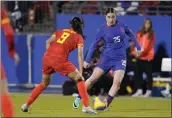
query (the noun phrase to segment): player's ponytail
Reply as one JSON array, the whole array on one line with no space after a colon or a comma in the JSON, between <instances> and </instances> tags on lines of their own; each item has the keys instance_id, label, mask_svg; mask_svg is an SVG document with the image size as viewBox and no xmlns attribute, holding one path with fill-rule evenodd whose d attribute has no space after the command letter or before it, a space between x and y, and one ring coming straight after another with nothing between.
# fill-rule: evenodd
<instances>
[{"instance_id":1,"label":"player's ponytail","mask_svg":"<svg viewBox=\"0 0 172 118\"><path fill-rule=\"evenodd\" d=\"M78 17L76 17L72 18L72 20L70 22L72 29L79 34L84 37L83 34L83 29L82 31L84 24L84 22L82 18Z\"/></svg>"}]
</instances>

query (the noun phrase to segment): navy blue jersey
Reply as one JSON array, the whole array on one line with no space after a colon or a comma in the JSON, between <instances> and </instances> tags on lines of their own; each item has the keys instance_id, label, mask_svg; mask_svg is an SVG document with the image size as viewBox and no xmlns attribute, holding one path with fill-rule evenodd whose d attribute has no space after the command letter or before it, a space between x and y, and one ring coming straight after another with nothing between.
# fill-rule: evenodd
<instances>
[{"instance_id":1,"label":"navy blue jersey","mask_svg":"<svg viewBox=\"0 0 172 118\"><path fill-rule=\"evenodd\" d=\"M96 39L92 44L90 48L85 61L89 63L95 50L97 46L99 41L103 39L104 41L104 45L101 56L109 57L107 58L111 59L120 59L118 60L126 59L126 50L124 42L125 36L126 35L128 35L129 36L131 40L133 40L137 48L137 50L140 50L141 48L137 41L136 37L135 36L132 31L128 28L128 26L118 21L117 22L116 24L112 26L108 26L107 24L103 24L98 30L97 34L96 35Z\"/></svg>"}]
</instances>

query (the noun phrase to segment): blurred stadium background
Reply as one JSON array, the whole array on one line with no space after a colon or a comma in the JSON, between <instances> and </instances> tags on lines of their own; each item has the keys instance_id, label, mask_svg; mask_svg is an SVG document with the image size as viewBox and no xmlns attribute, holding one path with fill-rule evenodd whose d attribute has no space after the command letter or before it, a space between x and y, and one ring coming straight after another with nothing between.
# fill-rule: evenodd
<instances>
[{"instance_id":1,"label":"blurred stadium background","mask_svg":"<svg viewBox=\"0 0 172 118\"><path fill-rule=\"evenodd\" d=\"M8 11L11 22L16 33L15 36L15 40L17 51L21 59L21 61L18 66L15 66L12 59L8 56L7 49L7 45L5 41L3 32L1 32L1 56L7 76L9 89L13 92L26 93L30 92L33 88L33 87L41 82L42 57L45 51L45 42L51 35L55 31L59 29L66 28L69 26L68 21L75 15L83 17L85 21L85 25L84 32L87 38L85 42L85 53L89 49L90 45L94 39L96 33L96 29L105 22L103 15L103 10L107 7L114 7L116 10L118 15L117 19L126 22L135 34L140 28L145 18L149 17L153 21L153 25L155 32L156 36L155 49L155 57L153 61L153 84L152 97L166 97L160 93L163 89L171 92L171 75L172 77L171 68L167 69L170 63L170 62L163 61L165 65L162 70L162 63L163 58L172 58L172 47L171 49L172 41L172 2L168 1L3 1L3 7ZM74 95L77 91L75 83L70 81L67 77L62 76L58 73L53 75L51 85L44 91L47 93L51 93L67 95ZM100 79L89 93L91 95L96 95L100 93L106 94L110 87L112 80L107 74ZM122 84L120 89L118 95L131 95L134 87L132 83L134 78L129 69L127 75L124 79L125 80ZM69 58L77 67L77 51L73 51ZM126 48L128 48L128 40L126 37ZM146 83L146 78L144 75L144 82ZM146 89L146 84L142 87Z\"/></svg>"}]
</instances>

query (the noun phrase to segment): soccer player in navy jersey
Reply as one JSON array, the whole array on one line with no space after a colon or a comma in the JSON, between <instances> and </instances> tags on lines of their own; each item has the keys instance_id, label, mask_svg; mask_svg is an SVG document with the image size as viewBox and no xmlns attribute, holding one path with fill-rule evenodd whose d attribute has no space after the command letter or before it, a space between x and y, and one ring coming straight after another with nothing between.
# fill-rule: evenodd
<instances>
[{"instance_id":1,"label":"soccer player in navy jersey","mask_svg":"<svg viewBox=\"0 0 172 118\"><path fill-rule=\"evenodd\" d=\"M101 56L92 74L89 79L88 78L85 84L88 90L103 74L107 72L111 69L113 72L113 82L112 86L109 91L107 98L107 110L109 106L117 92L120 86L122 80L124 76L126 65L126 50L124 42L125 36L126 35L128 35L134 42L137 49L135 51L136 55L139 56L141 52L141 48L137 41L136 37L135 36L132 31L128 28L128 26L124 24L117 20L116 19L116 11L112 8L106 8L105 13L106 23L101 26L98 30L96 37L96 39L92 44L90 48L84 63L84 68L89 68L90 66L90 61L99 41L103 39L104 41L104 47L103 47ZM79 95L75 100L73 104L74 109L79 107L81 97Z\"/></svg>"}]
</instances>

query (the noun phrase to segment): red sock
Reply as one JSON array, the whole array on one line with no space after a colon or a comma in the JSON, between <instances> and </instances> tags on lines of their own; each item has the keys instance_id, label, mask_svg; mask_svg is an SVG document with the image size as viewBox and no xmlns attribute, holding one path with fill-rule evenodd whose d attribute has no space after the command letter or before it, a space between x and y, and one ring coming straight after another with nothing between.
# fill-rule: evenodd
<instances>
[{"instance_id":1,"label":"red sock","mask_svg":"<svg viewBox=\"0 0 172 118\"><path fill-rule=\"evenodd\" d=\"M3 94L1 97L1 101L2 105L1 108L2 106L2 111L3 115L5 118L8 117L14 117L14 114L13 103L9 95L7 94Z\"/></svg>"},{"instance_id":2,"label":"red sock","mask_svg":"<svg viewBox=\"0 0 172 118\"><path fill-rule=\"evenodd\" d=\"M41 93L44 89L46 87L41 83L36 87L34 89L31 93L29 97L26 102L27 106L30 106L36 99Z\"/></svg>"},{"instance_id":3,"label":"red sock","mask_svg":"<svg viewBox=\"0 0 172 118\"><path fill-rule=\"evenodd\" d=\"M78 82L77 83L78 90L79 92L80 97L81 96L84 106L86 106L86 108L89 104L88 95L87 90L85 86L85 82L84 81L80 81Z\"/></svg>"}]
</instances>

